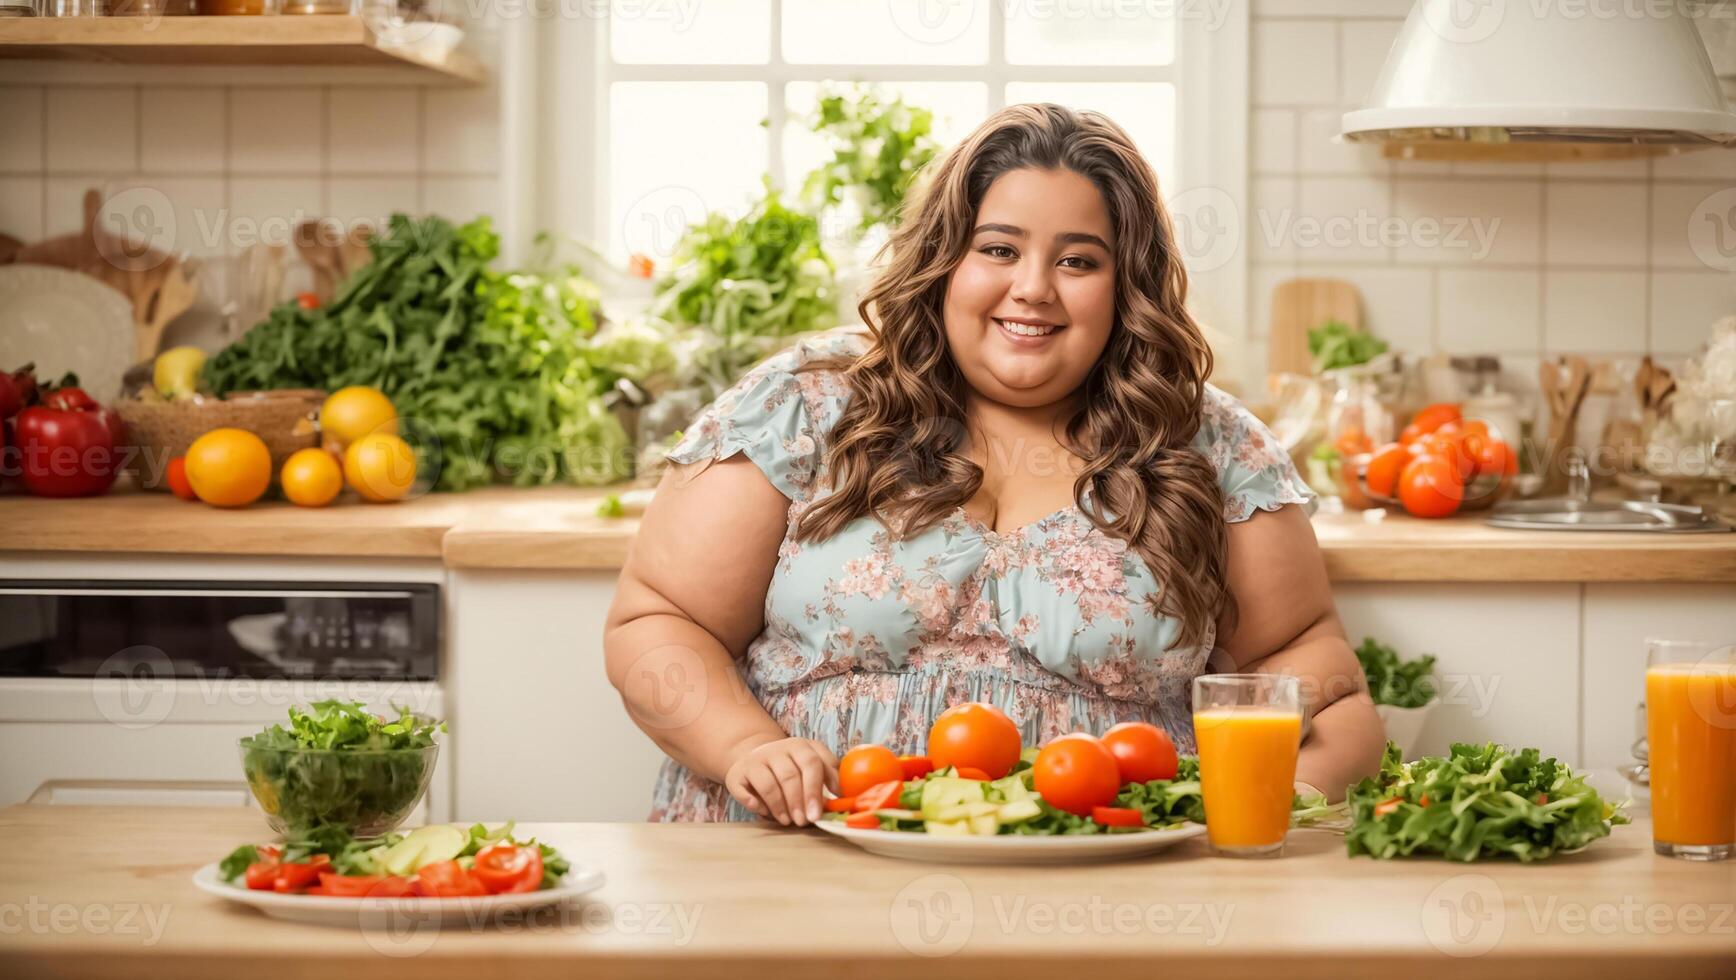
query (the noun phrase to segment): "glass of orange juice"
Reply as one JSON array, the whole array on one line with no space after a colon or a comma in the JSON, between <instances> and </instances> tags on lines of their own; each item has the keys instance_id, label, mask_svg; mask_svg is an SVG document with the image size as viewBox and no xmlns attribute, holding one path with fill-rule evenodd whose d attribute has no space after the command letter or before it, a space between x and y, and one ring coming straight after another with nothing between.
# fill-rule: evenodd
<instances>
[{"instance_id":1,"label":"glass of orange juice","mask_svg":"<svg viewBox=\"0 0 1736 980\"><path fill-rule=\"evenodd\" d=\"M1270 857L1279 855L1289 825L1302 723L1300 687L1297 677L1274 674L1209 674L1193 680L1193 717L1209 840L1218 853L1237 857Z\"/></svg>"},{"instance_id":2,"label":"glass of orange juice","mask_svg":"<svg viewBox=\"0 0 1736 980\"><path fill-rule=\"evenodd\" d=\"M1692 860L1722 860L1736 855L1736 645L1719 645L1696 641L1647 639L1646 707L1651 799L1655 852Z\"/></svg>"}]
</instances>

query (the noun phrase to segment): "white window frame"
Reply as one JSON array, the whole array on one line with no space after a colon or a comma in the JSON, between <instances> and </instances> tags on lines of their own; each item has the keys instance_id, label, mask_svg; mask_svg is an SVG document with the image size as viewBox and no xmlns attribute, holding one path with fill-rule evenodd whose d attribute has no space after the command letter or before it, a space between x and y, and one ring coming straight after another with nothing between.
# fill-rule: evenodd
<instances>
[{"instance_id":1,"label":"white window frame","mask_svg":"<svg viewBox=\"0 0 1736 980\"><path fill-rule=\"evenodd\" d=\"M782 2L770 0L770 60L759 64L626 64L613 61L607 16L591 21L583 32L555 42L550 66L545 65L545 92L579 89L572 45L590 42L589 111L574 112L571 99L558 100L543 118L555 124L552 173L545 172L544 189L569 198L575 170L582 171L589 199L550 202L553 214L579 220L565 225L604 247L609 216L610 87L621 81L754 81L768 84L767 156L774 186L790 186L781 156L787 83L851 78L866 81L959 81L987 83L990 112L1003 106L1008 81L1097 82L1169 82L1176 87L1174 174L1159 174L1169 198L1189 189L1216 188L1238 209L1224 224L1238 239L1245 235L1243 216L1248 198L1249 15L1246 3L1229 3L1211 11L1222 19L1211 25L1201 16L1211 4L1176 0L1183 13L1176 21L1174 61L1162 66L1017 65L1006 62L1002 0L988 1L988 55L986 65L793 64L782 59ZM1189 304L1199 318L1239 337L1246 317L1247 251L1238 240L1229 259L1193 274ZM580 165L562 175L561 158Z\"/></svg>"}]
</instances>

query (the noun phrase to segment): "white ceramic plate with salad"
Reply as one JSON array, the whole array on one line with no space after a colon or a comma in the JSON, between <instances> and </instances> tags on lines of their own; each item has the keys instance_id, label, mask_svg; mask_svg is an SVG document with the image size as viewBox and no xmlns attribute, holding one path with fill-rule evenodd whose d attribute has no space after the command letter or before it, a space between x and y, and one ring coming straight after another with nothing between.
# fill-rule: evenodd
<instances>
[{"instance_id":1,"label":"white ceramic plate with salad","mask_svg":"<svg viewBox=\"0 0 1736 980\"><path fill-rule=\"evenodd\" d=\"M821 820L815 826L875 854L894 858L939 863L1000 864L1058 864L1125 859L1154 853L1205 833L1205 825L1189 823L1169 828L1123 833L1067 835L1029 835L1007 834L977 836L936 835L919 832L848 828L842 822Z\"/></svg>"},{"instance_id":2,"label":"white ceramic plate with salad","mask_svg":"<svg viewBox=\"0 0 1736 980\"><path fill-rule=\"evenodd\" d=\"M224 882L217 862L201 867L192 878L195 886L206 893L255 908L274 918L335 926L379 928L428 923L453 924L487 923L493 914L505 910L523 910L550 906L601 888L606 877L600 871L573 866L554 886L533 891L458 898L408 897L340 897L251 890L238 883Z\"/></svg>"}]
</instances>

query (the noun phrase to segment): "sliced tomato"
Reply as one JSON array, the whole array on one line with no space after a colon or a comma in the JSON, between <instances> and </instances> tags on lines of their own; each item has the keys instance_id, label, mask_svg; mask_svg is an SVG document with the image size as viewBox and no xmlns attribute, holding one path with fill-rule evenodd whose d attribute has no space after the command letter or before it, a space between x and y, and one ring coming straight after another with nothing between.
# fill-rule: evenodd
<instances>
[{"instance_id":1,"label":"sliced tomato","mask_svg":"<svg viewBox=\"0 0 1736 980\"><path fill-rule=\"evenodd\" d=\"M478 897L487 895L488 891L481 881L465 870L454 859L425 866L416 873L415 894L426 897Z\"/></svg>"},{"instance_id":2,"label":"sliced tomato","mask_svg":"<svg viewBox=\"0 0 1736 980\"><path fill-rule=\"evenodd\" d=\"M934 762L925 756L918 756L907 755L900 756L898 760L903 770L903 779L908 781L923 778L935 769Z\"/></svg>"},{"instance_id":3,"label":"sliced tomato","mask_svg":"<svg viewBox=\"0 0 1736 980\"><path fill-rule=\"evenodd\" d=\"M887 808L896 808L903 790L903 782L899 780L892 780L869 788L856 797L856 802L852 809L857 812L867 812Z\"/></svg>"},{"instance_id":4,"label":"sliced tomato","mask_svg":"<svg viewBox=\"0 0 1736 980\"><path fill-rule=\"evenodd\" d=\"M540 888L544 871L540 850L534 845L522 846L503 841L484 848L476 855L470 874L492 894L533 892Z\"/></svg>"},{"instance_id":5,"label":"sliced tomato","mask_svg":"<svg viewBox=\"0 0 1736 980\"><path fill-rule=\"evenodd\" d=\"M1131 808L1096 806L1091 810L1091 817L1094 822L1107 827L1144 827L1143 814L1139 810Z\"/></svg>"},{"instance_id":6,"label":"sliced tomato","mask_svg":"<svg viewBox=\"0 0 1736 980\"><path fill-rule=\"evenodd\" d=\"M825 808L827 812L846 813L854 811L858 796L842 796L829 799L825 802Z\"/></svg>"},{"instance_id":7,"label":"sliced tomato","mask_svg":"<svg viewBox=\"0 0 1736 980\"><path fill-rule=\"evenodd\" d=\"M309 889L305 894L317 894L338 897L405 897L412 894L412 884L409 878L397 876L365 875L343 875L327 872L319 874L319 887Z\"/></svg>"},{"instance_id":8,"label":"sliced tomato","mask_svg":"<svg viewBox=\"0 0 1736 980\"><path fill-rule=\"evenodd\" d=\"M957 768L956 772L958 778L987 781L990 778L987 772L981 769L973 767L964 766Z\"/></svg>"},{"instance_id":9,"label":"sliced tomato","mask_svg":"<svg viewBox=\"0 0 1736 980\"><path fill-rule=\"evenodd\" d=\"M275 863L279 862L281 858L281 850L277 846L269 845L256 847L256 852L260 861L264 862Z\"/></svg>"},{"instance_id":10,"label":"sliced tomato","mask_svg":"<svg viewBox=\"0 0 1736 980\"><path fill-rule=\"evenodd\" d=\"M277 875L272 886L273 890L281 893L298 892L316 885L322 872L331 872L331 863L324 855L317 855L306 862L296 862L284 863L277 865Z\"/></svg>"},{"instance_id":11,"label":"sliced tomato","mask_svg":"<svg viewBox=\"0 0 1736 980\"><path fill-rule=\"evenodd\" d=\"M273 859L259 861L249 865L245 872L244 879L246 887L251 890L272 890L278 874L279 864L274 856Z\"/></svg>"},{"instance_id":12,"label":"sliced tomato","mask_svg":"<svg viewBox=\"0 0 1736 980\"><path fill-rule=\"evenodd\" d=\"M869 811L851 814L845 821L845 826L856 829L878 829L880 825L879 818Z\"/></svg>"}]
</instances>

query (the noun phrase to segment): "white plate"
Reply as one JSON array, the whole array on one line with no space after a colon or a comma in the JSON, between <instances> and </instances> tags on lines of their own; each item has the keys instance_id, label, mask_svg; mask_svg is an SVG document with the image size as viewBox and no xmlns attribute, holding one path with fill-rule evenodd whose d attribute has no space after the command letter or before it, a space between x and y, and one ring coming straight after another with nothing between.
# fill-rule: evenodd
<instances>
[{"instance_id":1,"label":"white plate","mask_svg":"<svg viewBox=\"0 0 1736 980\"><path fill-rule=\"evenodd\" d=\"M494 914L506 910L525 910L552 905L600 888L605 878L601 871L573 866L556 887L535 892L502 894L476 898L351 898L286 894L253 890L222 880L216 863L201 867L192 878L196 888L221 898L254 907L275 918L319 924L371 928L401 928L403 923L486 924Z\"/></svg>"},{"instance_id":2,"label":"white plate","mask_svg":"<svg viewBox=\"0 0 1736 980\"><path fill-rule=\"evenodd\" d=\"M26 264L0 268L0 367L10 371L34 361L38 378L48 385L69 371L77 372L81 388L99 402L111 402L120 394L123 375L133 361L135 345L131 304L118 290L93 277L52 266Z\"/></svg>"},{"instance_id":3,"label":"white plate","mask_svg":"<svg viewBox=\"0 0 1736 980\"><path fill-rule=\"evenodd\" d=\"M938 836L925 833L847 828L842 822L822 820L816 826L869 852L890 857L939 863L1002 864L1061 864L1129 858L1155 852L1205 833L1205 825L1191 823L1169 829L1123 834L1031 836L1021 835L970 836Z\"/></svg>"}]
</instances>

